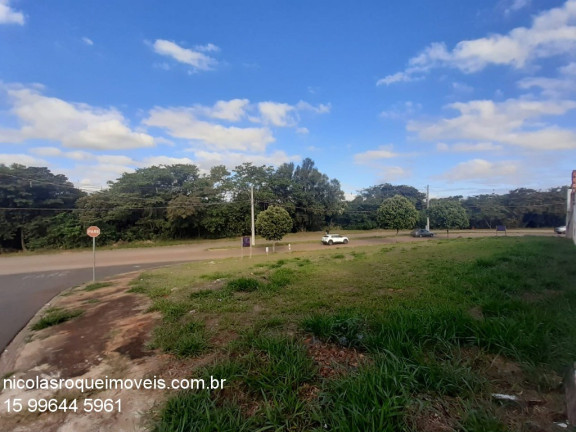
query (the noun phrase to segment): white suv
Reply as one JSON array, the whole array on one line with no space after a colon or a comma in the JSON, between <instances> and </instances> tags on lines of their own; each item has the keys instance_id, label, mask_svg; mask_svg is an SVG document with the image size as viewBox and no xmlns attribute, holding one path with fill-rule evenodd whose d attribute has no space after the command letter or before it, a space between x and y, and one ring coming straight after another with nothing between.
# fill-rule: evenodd
<instances>
[{"instance_id":1,"label":"white suv","mask_svg":"<svg viewBox=\"0 0 576 432\"><path fill-rule=\"evenodd\" d=\"M349 241L348 237L343 236L338 234L327 234L322 237L322 243L326 245L330 245L338 243L347 244Z\"/></svg>"}]
</instances>

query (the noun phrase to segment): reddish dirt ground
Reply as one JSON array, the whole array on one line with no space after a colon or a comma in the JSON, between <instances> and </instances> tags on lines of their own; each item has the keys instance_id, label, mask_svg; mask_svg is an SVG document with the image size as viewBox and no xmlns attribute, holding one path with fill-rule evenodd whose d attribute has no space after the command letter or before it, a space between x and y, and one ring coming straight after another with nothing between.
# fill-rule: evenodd
<instances>
[{"instance_id":1,"label":"reddish dirt ground","mask_svg":"<svg viewBox=\"0 0 576 432\"><path fill-rule=\"evenodd\" d=\"M150 333L159 318L157 314L147 312L149 301L145 296L128 293L128 284L136 274L128 274L115 279L110 286L87 292L81 287L70 290L53 300L49 306L68 310L81 309L85 312L80 316L62 324L33 332L28 328L14 340L0 360L0 377L11 373L10 378L96 378L130 378L137 379L156 376L161 377L174 371L176 362L173 358L145 349ZM38 390L28 391L4 390L0 395L0 403L4 411L0 417L0 430L19 432L37 431L52 432L81 431L85 432L108 431L134 431L143 430L147 412L164 396L164 392L156 390L116 390L81 392L77 390ZM121 412L95 414L64 412L38 414L27 412L7 414L5 400L22 399L23 403L31 399L49 398L82 400L92 398L121 400ZM176 367L181 373L185 371L180 367ZM45 313L46 307L39 315Z\"/></svg>"}]
</instances>

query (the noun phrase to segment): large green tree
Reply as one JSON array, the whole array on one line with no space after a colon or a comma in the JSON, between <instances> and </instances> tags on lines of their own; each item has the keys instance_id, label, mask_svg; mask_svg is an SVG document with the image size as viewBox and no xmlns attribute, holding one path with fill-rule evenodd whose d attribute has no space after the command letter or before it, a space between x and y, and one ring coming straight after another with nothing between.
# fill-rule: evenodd
<instances>
[{"instance_id":1,"label":"large green tree","mask_svg":"<svg viewBox=\"0 0 576 432\"><path fill-rule=\"evenodd\" d=\"M451 229L463 229L469 227L469 220L465 209L459 201L450 199L443 199L432 201L429 211L430 220L432 228L439 228L446 229L447 235Z\"/></svg>"},{"instance_id":2,"label":"large green tree","mask_svg":"<svg viewBox=\"0 0 576 432\"><path fill-rule=\"evenodd\" d=\"M419 215L413 203L405 197L400 195L393 196L395 197L385 199L377 211L377 220L380 227L387 229L395 229L397 235L400 229L413 229L418 219Z\"/></svg>"},{"instance_id":3,"label":"large green tree","mask_svg":"<svg viewBox=\"0 0 576 432\"><path fill-rule=\"evenodd\" d=\"M275 249L275 243L283 238L292 228L293 223L291 218L287 211L281 207L277 206L271 206L267 209L259 213L255 223L255 227L258 234L269 241L274 241L273 246Z\"/></svg>"},{"instance_id":4,"label":"large green tree","mask_svg":"<svg viewBox=\"0 0 576 432\"><path fill-rule=\"evenodd\" d=\"M351 201L342 215L338 219L341 224L349 228L356 229L373 229L379 226L377 218L377 211L384 200L391 198L397 195L403 196L411 202L417 210L422 210L425 194L419 191L415 187L404 185L393 185L389 183L385 183L364 189Z\"/></svg>"},{"instance_id":5,"label":"large green tree","mask_svg":"<svg viewBox=\"0 0 576 432\"><path fill-rule=\"evenodd\" d=\"M158 238L191 237L201 224L201 219L204 215L203 211L213 191L210 177L199 173L199 169L194 165L177 164L165 166L155 166L139 169L131 173L125 173L114 182L110 182L107 190L92 194L79 200L77 204L81 212L81 220L84 225L98 225L102 232L101 240L107 242L122 240L128 241Z\"/></svg>"},{"instance_id":6,"label":"large green tree","mask_svg":"<svg viewBox=\"0 0 576 432\"><path fill-rule=\"evenodd\" d=\"M25 250L30 239L44 236L53 223L58 223L62 221L62 217L57 216L64 211L73 211L76 200L85 194L78 189L63 175L55 175L47 167L27 167L16 164L9 166L0 164L0 247L8 249L20 249ZM77 225L76 214L72 214L65 218L68 224ZM73 229L69 234L77 235Z\"/></svg>"},{"instance_id":7,"label":"large green tree","mask_svg":"<svg viewBox=\"0 0 576 432\"><path fill-rule=\"evenodd\" d=\"M516 189L501 195L491 194L480 195L467 198L461 201L470 216L470 226L478 228L493 228L497 225L505 225L511 228L525 227L530 228L551 227L565 224L566 210L566 195L567 187L559 187L541 191L524 188Z\"/></svg>"},{"instance_id":8,"label":"large green tree","mask_svg":"<svg viewBox=\"0 0 576 432\"><path fill-rule=\"evenodd\" d=\"M501 195L489 194L483 194L465 199L462 203L466 210L469 216L471 226L475 228L494 228L498 225L506 225L512 214L503 203L503 198Z\"/></svg>"},{"instance_id":9,"label":"large green tree","mask_svg":"<svg viewBox=\"0 0 576 432\"><path fill-rule=\"evenodd\" d=\"M345 209L344 194L341 189L339 181L335 179L329 179L328 175L321 173L315 166L315 162L306 157L293 171L290 182L289 208L293 210L294 227L296 231L320 230L325 227L333 225L333 219ZM289 166L282 169L282 178L284 187L288 181Z\"/></svg>"}]
</instances>

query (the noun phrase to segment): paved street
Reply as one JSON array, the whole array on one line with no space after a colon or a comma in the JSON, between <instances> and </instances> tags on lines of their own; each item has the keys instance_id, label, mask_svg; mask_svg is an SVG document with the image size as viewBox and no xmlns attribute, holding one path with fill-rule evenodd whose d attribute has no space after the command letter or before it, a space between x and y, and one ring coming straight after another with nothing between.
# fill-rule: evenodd
<instances>
[{"instance_id":1,"label":"paved street","mask_svg":"<svg viewBox=\"0 0 576 432\"><path fill-rule=\"evenodd\" d=\"M83 269L61 270L4 275L0 276L0 352L4 350L7 345L18 332L26 325L39 309L49 302L55 296L65 289L90 281L92 277L92 267ZM99 277L103 278L144 268L154 267L154 264L144 264L142 265L126 265L105 267L98 270Z\"/></svg>"}]
</instances>

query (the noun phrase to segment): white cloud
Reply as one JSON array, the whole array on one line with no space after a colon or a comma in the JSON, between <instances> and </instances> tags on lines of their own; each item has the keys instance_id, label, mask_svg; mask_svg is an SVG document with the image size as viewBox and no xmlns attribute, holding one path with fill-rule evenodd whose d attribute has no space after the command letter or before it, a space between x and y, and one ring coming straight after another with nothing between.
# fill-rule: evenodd
<instances>
[{"instance_id":1,"label":"white cloud","mask_svg":"<svg viewBox=\"0 0 576 432\"><path fill-rule=\"evenodd\" d=\"M247 99L233 99L228 101L218 101L212 106L196 105L189 107L179 107L169 108L157 107L150 111L149 116L143 123L148 126L161 128L165 130L173 137L190 140L196 145L204 145L210 150L232 150L256 152L262 152L266 150L267 145L275 141L272 128L281 127L290 127L295 128L296 133L308 133L308 129L299 126L300 119L299 111L309 111L315 114L322 114L330 111L330 106L321 104L317 106L301 101L295 105L271 101L252 103ZM243 125L230 127L222 125L222 121L231 122L238 122L245 121ZM262 127L249 126L248 122L260 123Z\"/></svg>"},{"instance_id":2,"label":"white cloud","mask_svg":"<svg viewBox=\"0 0 576 432\"><path fill-rule=\"evenodd\" d=\"M426 141L460 140L467 141L492 142L500 144L507 144L533 150L551 150L576 149L576 134L570 130L538 123L542 117L551 116L560 116L576 108L576 101L535 101L520 99L511 99L499 104L489 100L478 100L465 103L455 103L448 106L460 112L458 116L441 120L434 123L429 123L412 121L408 123L407 129L418 134L419 138Z\"/></svg>"},{"instance_id":3,"label":"white cloud","mask_svg":"<svg viewBox=\"0 0 576 432\"><path fill-rule=\"evenodd\" d=\"M370 165L381 159L390 159L395 158L401 156L401 155L392 151L392 146L381 146L376 150L371 150L364 152L355 154L354 159L355 163L361 165Z\"/></svg>"},{"instance_id":4,"label":"white cloud","mask_svg":"<svg viewBox=\"0 0 576 432\"><path fill-rule=\"evenodd\" d=\"M250 162L256 165L269 165L278 166L284 163L301 161L302 157L298 155L289 156L283 151L276 151L271 154L251 154L235 152L213 152L200 150L194 152L196 162L201 168L206 169L216 165L224 165L229 168L233 168L246 162Z\"/></svg>"},{"instance_id":5,"label":"white cloud","mask_svg":"<svg viewBox=\"0 0 576 432\"><path fill-rule=\"evenodd\" d=\"M153 45L153 49L157 54L169 57L181 63L192 66L196 70L204 70L204 71L213 69L217 65L217 60L202 53L202 52L184 48L171 41L161 39L157 39ZM215 51L217 47L215 45L209 44L212 48L211 51ZM205 50L206 46L202 48Z\"/></svg>"},{"instance_id":6,"label":"white cloud","mask_svg":"<svg viewBox=\"0 0 576 432\"><path fill-rule=\"evenodd\" d=\"M155 141L157 144L161 144L165 145L169 147L175 147L176 145L177 144L168 139L161 137L155 137Z\"/></svg>"},{"instance_id":7,"label":"white cloud","mask_svg":"<svg viewBox=\"0 0 576 432\"><path fill-rule=\"evenodd\" d=\"M531 0L512 0L511 4L506 8L505 12L508 13L514 12L522 9L527 7L531 4Z\"/></svg>"},{"instance_id":8,"label":"white cloud","mask_svg":"<svg viewBox=\"0 0 576 432\"><path fill-rule=\"evenodd\" d=\"M221 49L217 46L211 43L209 43L205 45L196 46L195 48L197 51L204 52L219 52L220 50Z\"/></svg>"},{"instance_id":9,"label":"white cloud","mask_svg":"<svg viewBox=\"0 0 576 432\"><path fill-rule=\"evenodd\" d=\"M399 180L400 179L409 177L411 175L410 171L409 171L402 167L398 166L386 166L382 165L378 167L379 179L380 177L379 183L387 183Z\"/></svg>"},{"instance_id":10,"label":"white cloud","mask_svg":"<svg viewBox=\"0 0 576 432\"><path fill-rule=\"evenodd\" d=\"M386 76L385 78L382 78L377 81L377 86L384 85L388 85L397 83L402 82L409 82L414 81L417 79L409 69L405 72L398 72L394 74Z\"/></svg>"},{"instance_id":11,"label":"white cloud","mask_svg":"<svg viewBox=\"0 0 576 432\"><path fill-rule=\"evenodd\" d=\"M452 87L454 91L460 94L469 94L474 92L474 88L466 84L457 82L452 82Z\"/></svg>"},{"instance_id":12,"label":"white cloud","mask_svg":"<svg viewBox=\"0 0 576 432\"><path fill-rule=\"evenodd\" d=\"M330 113L331 109L331 104L320 104L316 106L304 101L299 101L295 106L294 108L299 111L310 111L317 114L325 114Z\"/></svg>"},{"instance_id":13,"label":"white cloud","mask_svg":"<svg viewBox=\"0 0 576 432\"><path fill-rule=\"evenodd\" d=\"M51 157L55 157L62 156L63 152L59 148L55 147L38 147L34 148L31 148L30 151L31 153L36 154L42 156Z\"/></svg>"},{"instance_id":14,"label":"white cloud","mask_svg":"<svg viewBox=\"0 0 576 432\"><path fill-rule=\"evenodd\" d=\"M202 117L210 119L225 120L231 122L238 122L246 117L250 105L250 101L247 99L233 99L228 101L222 100L216 102L213 106L195 105L191 107L182 108L197 117Z\"/></svg>"},{"instance_id":15,"label":"white cloud","mask_svg":"<svg viewBox=\"0 0 576 432\"><path fill-rule=\"evenodd\" d=\"M100 163L106 165L115 165L134 166L136 162L131 158L127 156L117 155L100 155L93 158Z\"/></svg>"},{"instance_id":16,"label":"white cloud","mask_svg":"<svg viewBox=\"0 0 576 432\"><path fill-rule=\"evenodd\" d=\"M42 159L36 158L32 156L24 154L0 154L0 164L9 165L14 164L18 164L28 166L46 166L47 162Z\"/></svg>"},{"instance_id":17,"label":"white cloud","mask_svg":"<svg viewBox=\"0 0 576 432\"><path fill-rule=\"evenodd\" d=\"M502 150L503 146L495 144L491 142L479 142L477 143L456 143L451 145L446 143L438 143L436 147L438 151L447 152L493 152Z\"/></svg>"},{"instance_id":18,"label":"white cloud","mask_svg":"<svg viewBox=\"0 0 576 432\"><path fill-rule=\"evenodd\" d=\"M86 45L93 46L94 44L93 40L91 40L91 39L87 37L83 37L82 40Z\"/></svg>"},{"instance_id":19,"label":"white cloud","mask_svg":"<svg viewBox=\"0 0 576 432\"><path fill-rule=\"evenodd\" d=\"M107 163L96 163L92 164L81 164L69 169L61 170L77 187L92 190L108 189L107 181L114 181L121 177L124 173L131 173L135 171L134 167L130 165L119 165Z\"/></svg>"},{"instance_id":20,"label":"white cloud","mask_svg":"<svg viewBox=\"0 0 576 432\"><path fill-rule=\"evenodd\" d=\"M409 155L394 152L392 144L385 146L381 146L377 149L355 154L353 158L355 164L364 166L378 173L381 182L389 182L398 180L409 176L411 172L400 166L396 166L386 165L383 161Z\"/></svg>"},{"instance_id":21,"label":"white cloud","mask_svg":"<svg viewBox=\"0 0 576 432\"><path fill-rule=\"evenodd\" d=\"M144 167L164 165L192 164L196 164L193 160L189 158L180 158L165 156L154 156L143 159L139 166Z\"/></svg>"},{"instance_id":22,"label":"white cloud","mask_svg":"<svg viewBox=\"0 0 576 432\"><path fill-rule=\"evenodd\" d=\"M504 14L505 16L509 16L512 14L517 12L530 6L533 0L500 0L496 7L496 12L500 14Z\"/></svg>"},{"instance_id":23,"label":"white cloud","mask_svg":"<svg viewBox=\"0 0 576 432\"><path fill-rule=\"evenodd\" d=\"M299 112L310 112L316 114L328 114L331 110L331 104L320 104L316 106L304 101L300 101L295 105L269 101L257 103L258 111L259 116L250 117L252 121L266 124L278 127L296 127L300 120Z\"/></svg>"},{"instance_id":24,"label":"white cloud","mask_svg":"<svg viewBox=\"0 0 576 432\"><path fill-rule=\"evenodd\" d=\"M0 24L12 24L25 25L25 18L23 13L14 10L10 5L10 0L0 0Z\"/></svg>"},{"instance_id":25,"label":"white cloud","mask_svg":"<svg viewBox=\"0 0 576 432\"><path fill-rule=\"evenodd\" d=\"M274 126L281 127L293 126L296 125L297 121L292 114L295 108L289 104L273 102L260 102L258 106L261 121L265 124L270 124Z\"/></svg>"},{"instance_id":26,"label":"white cloud","mask_svg":"<svg viewBox=\"0 0 576 432\"><path fill-rule=\"evenodd\" d=\"M537 77L526 78L518 82L519 88L524 89L539 88L541 91L543 96L550 98L559 98L566 97L567 94L576 92L576 63L573 62L559 69L559 78Z\"/></svg>"},{"instance_id":27,"label":"white cloud","mask_svg":"<svg viewBox=\"0 0 576 432\"><path fill-rule=\"evenodd\" d=\"M576 48L576 0L567 0L562 7L551 9L536 16L533 20L531 27L519 27L512 30L507 34L496 34L473 40L461 41L450 51L444 43L433 43L426 48L418 55L409 61L409 66L405 71L386 76L378 81L377 85L389 85L397 82L410 81L420 78L433 68L442 66L456 68L465 73L472 73L480 71L489 65L501 65L522 68L529 62L535 59L550 57L561 54L571 54Z\"/></svg>"},{"instance_id":28,"label":"white cloud","mask_svg":"<svg viewBox=\"0 0 576 432\"><path fill-rule=\"evenodd\" d=\"M150 112L150 116L144 120L144 124L164 129L173 137L191 140L205 145L212 148L220 149L250 151L264 151L267 145L275 140L269 128L253 128L227 127L206 121L200 120L196 117L197 108L155 108Z\"/></svg>"},{"instance_id":29,"label":"white cloud","mask_svg":"<svg viewBox=\"0 0 576 432\"><path fill-rule=\"evenodd\" d=\"M438 151L440 151L445 152L450 150L450 145L445 143L437 143L436 147Z\"/></svg>"},{"instance_id":30,"label":"white cloud","mask_svg":"<svg viewBox=\"0 0 576 432\"><path fill-rule=\"evenodd\" d=\"M37 89L18 86L5 89L11 104L11 113L22 126L18 129L0 129L0 142L7 143L18 143L33 139L39 139L59 142L65 147L103 150L104 149L116 150L149 147L154 146L154 139L149 135L142 133L135 132L127 126L127 122L121 113L114 109L101 109L84 104L67 102L61 99L43 96Z\"/></svg>"},{"instance_id":31,"label":"white cloud","mask_svg":"<svg viewBox=\"0 0 576 432\"><path fill-rule=\"evenodd\" d=\"M568 76L566 77L576 78L576 63L574 62L560 68L560 73L563 75Z\"/></svg>"},{"instance_id":32,"label":"white cloud","mask_svg":"<svg viewBox=\"0 0 576 432\"><path fill-rule=\"evenodd\" d=\"M30 152L37 155L47 157L62 157L78 161L86 161L91 159L95 159L94 154L88 152L82 151L64 151L59 148L55 147L35 147L30 149Z\"/></svg>"},{"instance_id":33,"label":"white cloud","mask_svg":"<svg viewBox=\"0 0 576 432\"><path fill-rule=\"evenodd\" d=\"M496 182L515 182L521 171L516 161L510 161L492 162L481 159L474 159L469 161L463 162L457 165L439 177L449 181L459 181L468 180L466 181L488 180L493 183Z\"/></svg>"},{"instance_id":34,"label":"white cloud","mask_svg":"<svg viewBox=\"0 0 576 432\"><path fill-rule=\"evenodd\" d=\"M249 103L249 99L234 99L229 101L219 101L215 104L213 108L208 114L211 118L226 120L234 122L240 121L246 114L246 109Z\"/></svg>"},{"instance_id":35,"label":"white cloud","mask_svg":"<svg viewBox=\"0 0 576 432\"><path fill-rule=\"evenodd\" d=\"M380 117L388 119L396 120L405 119L409 118L413 116L422 109L422 105L411 101L407 101L402 103L396 104L386 111L380 112Z\"/></svg>"}]
</instances>

